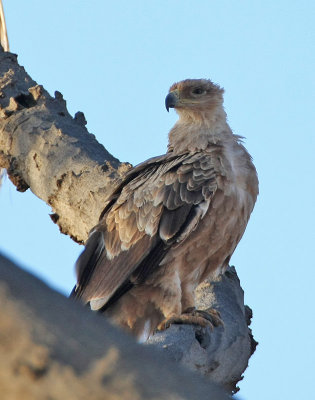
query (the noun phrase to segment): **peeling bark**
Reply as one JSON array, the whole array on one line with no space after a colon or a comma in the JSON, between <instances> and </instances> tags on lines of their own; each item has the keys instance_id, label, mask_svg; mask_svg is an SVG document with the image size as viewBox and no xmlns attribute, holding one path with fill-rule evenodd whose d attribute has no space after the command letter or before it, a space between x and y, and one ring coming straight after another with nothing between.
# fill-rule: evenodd
<instances>
[{"instance_id":1,"label":"peeling bark","mask_svg":"<svg viewBox=\"0 0 315 400\"><path fill-rule=\"evenodd\" d=\"M31 188L33 193L52 207L52 221L57 224L62 232L71 236L76 242L83 243L87 238L88 232L96 223L116 180L121 178L131 166L127 163L122 163L110 154L106 150L85 127L86 122L83 113L77 113L74 118L68 113L64 99L58 91L53 99L47 91L28 76L23 67L19 66L15 54L0 52L0 167L6 168L10 178L20 192ZM224 324L224 328L216 328L211 332L197 327L185 326L172 326L169 330L155 335L149 342L162 350L169 358L174 359L191 369L196 370L225 386L230 391L236 391L236 385L247 365L256 343L253 339L248 325L250 319L243 302L243 293L235 272L231 270L215 284L206 283L198 289L197 296L201 308L213 306L220 311ZM35 383L46 367L41 367L41 361L30 371ZM71 334L67 333L63 338L72 347L72 334L76 335L75 329ZM42 292L42 301L46 302L51 294ZM74 367L79 360L67 361ZM79 320L82 309L76 308ZM95 317L86 317L86 324ZM20 347L17 351L23 353L26 348ZM15 317L20 321L21 316L18 312ZM88 374L81 378L84 383ZM43 322L38 319L38 327ZM122 338L122 345L126 346Z\"/></svg>"},{"instance_id":2,"label":"peeling bark","mask_svg":"<svg viewBox=\"0 0 315 400\"><path fill-rule=\"evenodd\" d=\"M56 92L54 98L49 95L47 91L30 78L22 67L17 64L17 57L13 54L0 51L0 167L6 168L10 179L20 192L30 188L34 194L51 206L53 211L53 221L57 223L62 233L68 234L76 241L82 243L87 239L88 232L98 221L99 216L111 191L114 181L121 178L130 167L129 163L120 163L118 159L109 154L106 150L85 127L86 122L83 113L77 113L73 119L66 109L66 104L60 92Z\"/></svg>"}]
</instances>

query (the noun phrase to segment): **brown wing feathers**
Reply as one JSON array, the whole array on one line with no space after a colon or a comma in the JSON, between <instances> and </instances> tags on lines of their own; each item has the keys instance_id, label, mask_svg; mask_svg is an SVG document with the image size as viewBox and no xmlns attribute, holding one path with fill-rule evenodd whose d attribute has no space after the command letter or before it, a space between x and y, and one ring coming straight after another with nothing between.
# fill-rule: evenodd
<instances>
[{"instance_id":1,"label":"brown wing feathers","mask_svg":"<svg viewBox=\"0 0 315 400\"><path fill-rule=\"evenodd\" d=\"M74 294L86 301L104 297L104 310L134 285L143 281L160 263L169 247L179 238L186 238L190 230L194 228L203 214L200 205L209 203L210 199L216 188L216 178L210 155L200 153L189 155L174 156L169 153L167 155L153 159L133 169L112 196L110 201L102 214L102 219L87 242L86 248L77 262L78 284Z\"/></svg>"},{"instance_id":2,"label":"brown wing feathers","mask_svg":"<svg viewBox=\"0 0 315 400\"><path fill-rule=\"evenodd\" d=\"M81 298L84 290L90 279L93 272L94 268L89 266L95 266L99 260L102 254L104 249L104 245L103 236L101 232L97 231L90 235L89 239L86 244L85 249L81 254L76 263L76 267L77 279L80 284L71 291L70 297L74 297Z\"/></svg>"}]
</instances>

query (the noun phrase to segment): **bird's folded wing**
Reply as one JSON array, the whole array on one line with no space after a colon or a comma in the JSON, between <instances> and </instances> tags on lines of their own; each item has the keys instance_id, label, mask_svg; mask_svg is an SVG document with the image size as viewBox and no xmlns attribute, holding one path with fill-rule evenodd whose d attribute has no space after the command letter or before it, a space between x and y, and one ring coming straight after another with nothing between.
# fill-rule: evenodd
<instances>
[{"instance_id":1,"label":"bird's folded wing","mask_svg":"<svg viewBox=\"0 0 315 400\"><path fill-rule=\"evenodd\" d=\"M199 152L194 154L185 154L177 156L168 154L164 156L149 160L129 172L125 179L114 193L103 213L100 223L96 226L86 244L86 248L78 260L77 265L78 284L74 291L75 296L80 297L86 302L93 301L96 309L110 300L118 298L134 285L145 280L148 275L157 268L166 253L171 246L186 239L193 230L197 228L199 222L206 212L217 187L217 172L213 163L213 156L209 153Z\"/></svg>"}]
</instances>

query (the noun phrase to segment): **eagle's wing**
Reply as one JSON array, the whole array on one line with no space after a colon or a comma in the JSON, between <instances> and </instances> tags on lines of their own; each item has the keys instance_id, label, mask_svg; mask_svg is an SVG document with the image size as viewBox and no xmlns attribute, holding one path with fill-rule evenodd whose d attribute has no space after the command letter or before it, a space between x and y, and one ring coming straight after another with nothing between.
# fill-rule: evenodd
<instances>
[{"instance_id":1,"label":"eagle's wing","mask_svg":"<svg viewBox=\"0 0 315 400\"><path fill-rule=\"evenodd\" d=\"M185 240L196 227L201 218L205 215L217 186L216 173L211 154L200 153L179 155L175 156L169 154L149 160L130 171L123 182L113 194L101 217L100 223L93 230L87 242L86 247L77 262L78 283L72 294L91 304L92 308L97 309L106 307L114 302L133 286L142 282L152 271L156 269L170 247Z\"/></svg>"}]
</instances>

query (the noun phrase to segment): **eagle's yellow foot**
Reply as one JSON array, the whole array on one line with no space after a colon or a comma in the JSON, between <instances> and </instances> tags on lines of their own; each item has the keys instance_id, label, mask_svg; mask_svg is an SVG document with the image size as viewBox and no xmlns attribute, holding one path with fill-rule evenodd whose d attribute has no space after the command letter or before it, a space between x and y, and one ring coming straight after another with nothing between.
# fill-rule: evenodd
<instances>
[{"instance_id":1,"label":"eagle's yellow foot","mask_svg":"<svg viewBox=\"0 0 315 400\"><path fill-rule=\"evenodd\" d=\"M161 331L166 329L170 327L170 325L175 324L187 324L198 325L204 327L210 326L212 330L214 327L223 326L224 324L218 311L212 308L205 310L198 310L192 307L187 309L184 313L178 316L174 315L169 317L165 319L158 325L157 330Z\"/></svg>"}]
</instances>

